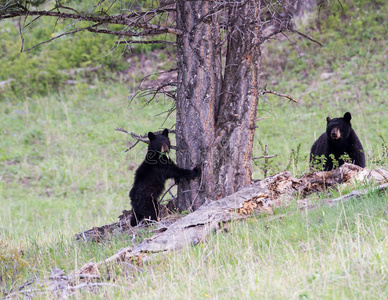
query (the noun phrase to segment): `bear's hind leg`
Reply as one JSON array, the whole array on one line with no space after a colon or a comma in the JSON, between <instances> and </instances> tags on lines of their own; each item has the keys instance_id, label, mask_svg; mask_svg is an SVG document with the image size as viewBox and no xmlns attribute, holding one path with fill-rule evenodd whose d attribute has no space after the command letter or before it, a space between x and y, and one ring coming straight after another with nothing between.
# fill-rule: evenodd
<instances>
[{"instance_id":1,"label":"bear's hind leg","mask_svg":"<svg viewBox=\"0 0 388 300\"><path fill-rule=\"evenodd\" d=\"M137 226L140 221L144 219L144 216L138 213L136 213L133 209L132 211L131 220L130 222L132 227Z\"/></svg>"}]
</instances>

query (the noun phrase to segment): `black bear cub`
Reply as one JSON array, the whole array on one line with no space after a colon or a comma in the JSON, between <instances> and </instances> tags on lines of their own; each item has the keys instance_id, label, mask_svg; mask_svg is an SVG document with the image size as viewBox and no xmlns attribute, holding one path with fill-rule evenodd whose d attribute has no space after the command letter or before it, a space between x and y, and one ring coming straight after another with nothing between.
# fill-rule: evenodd
<instances>
[{"instance_id":1,"label":"black bear cub","mask_svg":"<svg viewBox=\"0 0 388 300\"><path fill-rule=\"evenodd\" d=\"M180 168L171 160L167 154L171 147L167 128L161 134L157 135L151 132L148 133L149 143L147 154L145 159L136 171L135 176L134 183L129 195L132 207L131 226L136 226L143 218L149 218L152 220L157 220L159 209L158 200L164 189L166 180L170 178L174 178L177 184L181 178L194 179L200 175L200 169L196 168L192 170Z\"/></svg>"},{"instance_id":2,"label":"black bear cub","mask_svg":"<svg viewBox=\"0 0 388 300\"><path fill-rule=\"evenodd\" d=\"M365 156L363 147L355 132L351 126L351 114L347 111L342 118L333 118L327 117L327 125L326 132L321 135L311 148L310 162L314 161L317 157L324 155L326 159L324 166L324 170L327 171L331 170L337 165L338 166L344 164L343 156L347 154L350 159L350 162L364 168L365 166ZM334 155L334 162L338 162L335 166L332 156Z\"/></svg>"}]
</instances>

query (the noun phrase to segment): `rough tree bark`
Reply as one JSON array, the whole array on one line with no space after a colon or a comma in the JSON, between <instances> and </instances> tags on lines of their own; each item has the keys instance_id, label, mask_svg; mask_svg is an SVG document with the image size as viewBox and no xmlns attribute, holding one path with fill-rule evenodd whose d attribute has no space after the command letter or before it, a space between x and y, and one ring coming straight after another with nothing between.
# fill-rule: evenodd
<instances>
[{"instance_id":1,"label":"rough tree bark","mask_svg":"<svg viewBox=\"0 0 388 300\"><path fill-rule=\"evenodd\" d=\"M218 14L212 14L217 4L206 1L183 1L177 3L177 28L185 33L177 38L178 52L178 75L177 116L176 126L178 151L177 156L178 165L188 168L194 165L201 165L203 172L202 180L181 183L178 190L177 207L183 210L196 209L208 199L213 200L231 194L239 188L251 184L251 161L253 145L254 127L259 90L259 82L260 52L258 44L260 23L260 6L257 1L251 0L238 3L228 8L226 15L228 27L226 35L227 41L224 75L221 66L221 51L222 45Z\"/></svg>"},{"instance_id":2,"label":"rough tree bark","mask_svg":"<svg viewBox=\"0 0 388 300\"><path fill-rule=\"evenodd\" d=\"M176 206L181 210L196 209L202 204L207 195L213 195L213 187L211 183L214 182L212 146L214 142L215 122L215 108L218 102L221 85L221 67L220 44L219 26L217 22L217 18L209 15L213 8L214 3L210 1L178 1L177 6L177 27L185 33L177 38L177 51L178 81L176 105L177 109L176 128L177 148L177 164L185 168L190 168L197 165L202 167L202 180L182 181L179 186ZM209 184L204 183L204 177Z\"/></svg>"},{"instance_id":3,"label":"rough tree bark","mask_svg":"<svg viewBox=\"0 0 388 300\"><path fill-rule=\"evenodd\" d=\"M217 109L216 140L216 153L215 170L219 171L216 180L217 187L216 192L217 196L224 197L251 183L251 166L256 114L259 94L260 50L260 43L259 45L261 23L260 16L262 8L259 1L247 1L242 5L237 5L229 8L228 15L231 30L228 34L226 64L220 104Z\"/></svg>"}]
</instances>

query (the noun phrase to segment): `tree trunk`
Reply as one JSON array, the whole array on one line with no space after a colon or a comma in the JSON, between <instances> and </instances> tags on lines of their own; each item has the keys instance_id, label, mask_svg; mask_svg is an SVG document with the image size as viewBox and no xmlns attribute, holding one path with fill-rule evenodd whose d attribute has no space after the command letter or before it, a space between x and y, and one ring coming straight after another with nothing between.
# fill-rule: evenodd
<instances>
[{"instance_id":1,"label":"tree trunk","mask_svg":"<svg viewBox=\"0 0 388 300\"><path fill-rule=\"evenodd\" d=\"M260 7L256 0L248 1L243 5L229 8L228 16L231 30L228 34L226 62L224 79L222 89L221 101L218 108L216 128L216 151L214 167L218 174L217 181L217 195L224 197L251 183L251 164L259 90L260 50L259 45Z\"/></svg>"},{"instance_id":2,"label":"tree trunk","mask_svg":"<svg viewBox=\"0 0 388 300\"><path fill-rule=\"evenodd\" d=\"M213 195L214 176L212 170L213 155L212 146L214 142L215 122L215 108L218 104L222 74L220 50L220 36L216 17L208 17L205 21L203 18L209 14L214 4L210 1L177 1L177 27L185 33L177 38L178 52L178 74L176 131L177 145L177 162L180 167L188 168L199 165L202 169L202 180L194 180L188 181L182 180L178 188L178 198L177 207L182 210L197 209L204 201L205 197Z\"/></svg>"},{"instance_id":3,"label":"tree trunk","mask_svg":"<svg viewBox=\"0 0 388 300\"><path fill-rule=\"evenodd\" d=\"M177 162L179 166L186 168L202 166L202 180L182 181L178 188L177 207L182 210L196 209L207 200L214 200L228 195L251 183L251 162L259 86L259 80L260 52L258 46L260 12L255 0L249 0L243 4L233 5L228 11L227 46L224 77L221 65L221 34L215 7L214 1L177 1L177 27L185 33L177 39L178 49L178 75L176 132L177 140Z\"/></svg>"}]
</instances>

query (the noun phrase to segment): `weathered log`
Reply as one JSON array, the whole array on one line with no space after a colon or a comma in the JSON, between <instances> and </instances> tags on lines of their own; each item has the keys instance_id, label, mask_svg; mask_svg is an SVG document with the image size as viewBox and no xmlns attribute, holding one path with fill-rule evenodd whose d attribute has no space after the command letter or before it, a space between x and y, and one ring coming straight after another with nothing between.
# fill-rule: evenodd
<instances>
[{"instance_id":1,"label":"weathered log","mask_svg":"<svg viewBox=\"0 0 388 300\"><path fill-rule=\"evenodd\" d=\"M343 183L364 182L374 181L378 183L388 182L388 171L384 169L370 170L361 168L351 164L345 164L339 168L326 172L315 172L305 175L298 179L291 176L290 172L283 172L260 181L233 194L217 201L210 201L204 204L196 211L178 220L169 226L160 228L158 233L134 247L127 247L122 249L116 254L99 263L88 263L77 271L77 275L86 274L99 274L98 269L105 263L125 261L145 253L154 253L179 249L187 245L193 245L205 241L208 234L220 228L221 224L244 218L254 212L273 214L273 206L287 206L297 195L304 196L319 191L323 191L328 187ZM297 202L299 207L308 208L308 198ZM347 199L346 195L341 199L334 199L331 203ZM379 187L386 188L386 184ZM353 195L360 195L360 192Z\"/></svg>"}]
</instances>

